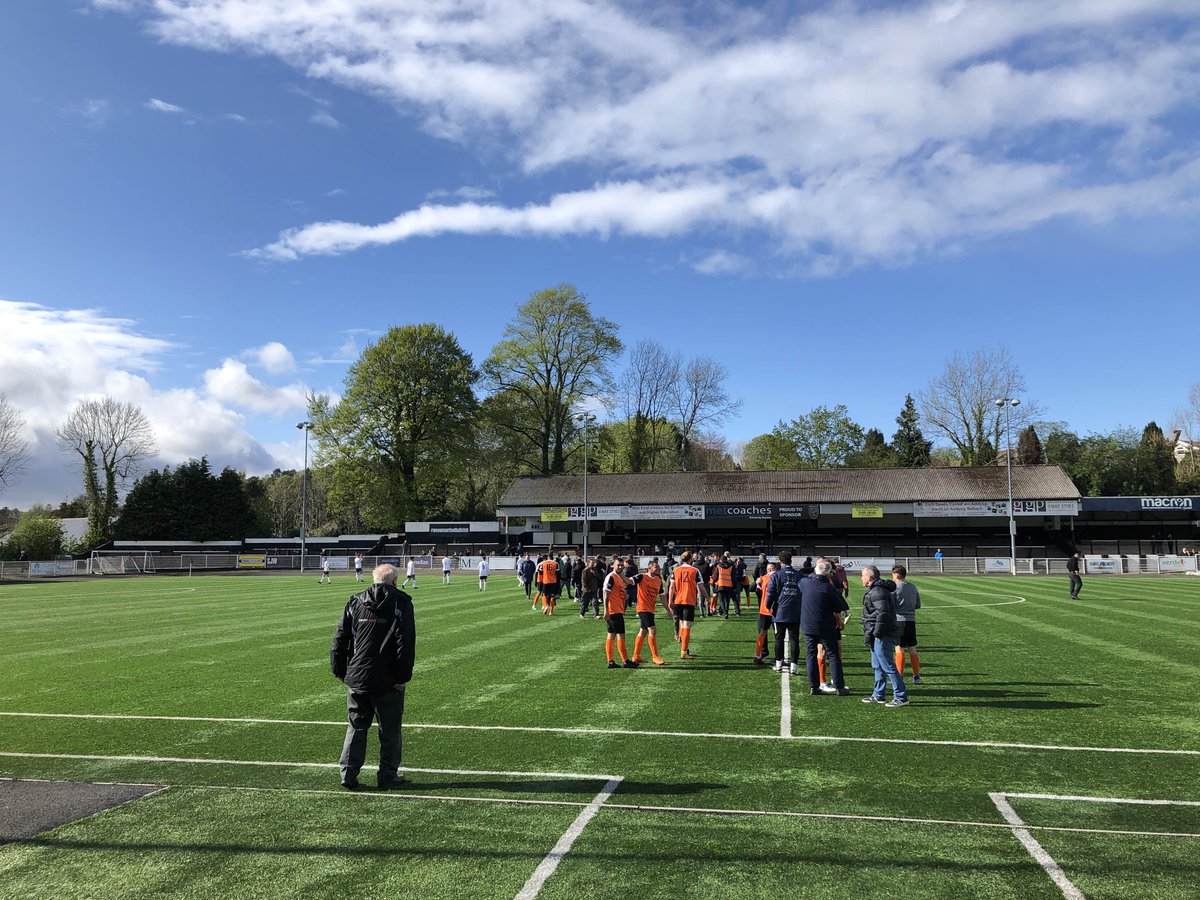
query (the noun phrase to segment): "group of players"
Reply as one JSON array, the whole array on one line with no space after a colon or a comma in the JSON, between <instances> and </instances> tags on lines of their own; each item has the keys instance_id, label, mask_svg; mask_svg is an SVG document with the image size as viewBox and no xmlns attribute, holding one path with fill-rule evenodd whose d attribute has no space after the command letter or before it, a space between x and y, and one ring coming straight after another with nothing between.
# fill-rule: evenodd
<instances>
[{"instance_id":1,"label":"group of players","mask_svg":"<svg viewBox=\"0 0 1200 900\"><path fill-rule=\"evenodd\" d=\"M796 652L787 628L780 625L776 599L769 596L770 578L781 566L761 554L751 576L742 558L723 554L703 555L684 552L678 562L669 553L661 566L655 556L644 571L639 570L636 557L614 557L610 564L602 555L589 558L521 555L516 574L534 611L553 616L561 594L577 601L581 618L591 609L595 618L600 618L602 606L607 627L605 650L608 668L636 668L647 661L641 654L648 644L651 662L659 666L666 664L658 648L655 615L660 600L671 617L682 660L692 659L691 634L695 617L741 615L741 599L755 593L759 601L754 664L766 665L768 635L775 632L775 670L798 675ZM798 568L799 577L816 575L827 582L835 599L830 605L830 631L837 639L818 643L816 662L821 693L844 692L831 682L840 680L842 652L841 632L849 618L849 581L844 568L838 562L808 558ZM919 673L914 624L910 623L896 647L896 664L903 673L903 658L910 655L915 674ZM640 621L632 656L627 652L625 614L632 605ZM836 667L837 677L830 679L830 669ZM827 661L828 654L836 654L836 662ZM791 565L790 553L784 563Z\"/></svg>"}]
</instances>

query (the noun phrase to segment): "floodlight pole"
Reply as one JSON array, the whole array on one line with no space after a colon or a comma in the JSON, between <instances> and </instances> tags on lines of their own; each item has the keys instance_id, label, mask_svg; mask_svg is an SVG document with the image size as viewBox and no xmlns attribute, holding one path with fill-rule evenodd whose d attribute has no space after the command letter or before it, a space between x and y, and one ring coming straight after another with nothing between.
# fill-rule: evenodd
<instances>
[{"instance_id":1,"label":"floodlight pole","mask_svg":"<svg viewBox=\"0 0 1200 900\"><path fill-rule=\"evenodd\" d=\"M589 426L595 423L596 417L593 413L584 412L573 415L574 421L582 426L584 434L583 498L584 517L583 558L585 566L589 557L588 549L589 543L589 526L590 522L588 500L588 450Z\"/></svg>"},{"instance_id":2,"label":"floodlight pole","mask_svg":"<svg viewBox=\"0 0 1200 900\"><path fill-rule=\"evenodd\" d=\"M309 434L313 424L309 421L304 421L295 426L304 432L304 465L302 475L302 504L300 534L301 544L300 574L304 573L306 550L306 516L307 494L308 448Z\"/></svg>"},{"instance_id":3,"label":"floodlight pole","mask_svg":"<svg viewBox=\"0 0 1200 900\"><path fill-rule=\"evenodd\" d=\"M1011 447L1011 422L1010 413L1012 408L1020 404L1020 399L1004 397L995 399L996 407L1004 409L1005 415L1007 484L1008 490L1008 514L1010 538L1010 569L1012 576L1016 575L1015 539L1016 529L1013 502Z\"/></svg>"}]
</instances>

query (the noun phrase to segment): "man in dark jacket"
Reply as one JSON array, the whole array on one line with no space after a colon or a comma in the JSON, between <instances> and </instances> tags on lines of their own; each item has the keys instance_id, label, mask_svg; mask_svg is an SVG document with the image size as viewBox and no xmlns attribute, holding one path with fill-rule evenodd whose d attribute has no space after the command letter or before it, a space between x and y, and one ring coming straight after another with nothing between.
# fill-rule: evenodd
<instances>
[{"instance_id":1,"label":"man in dark jacket","mask_svg":"<svg viewBox=\"0 0 1200 900\"><path fill-rule=\"evenodd\" d=\"M365 760L367 738L373 718L379 721L380 759L377 785L383 790L406 782L405 776L397 774L401 759L401 729L406 685L411 679L415 656L415 629L411 596L395 587L398 573L394 566L384 563L373 570L373 586L350 598L332 642L330 657L332 673L348 686L348 727L340 760L342 786L352 790L358 787L358 774Z\"/></svg>"},{"instance_id":2,"label":"man in dark jacket","mask_svg":"<svg viewBox=\"0 0 1200 900\"><path fill-rule=\"evenodd\" d=\"M830 580L832 565L828 560L820 559L815 564L815 573L801 580L801 610L800 629L806 639L807 673L811 696L827 692L844 696L850 693L845 684L842 666L838 651L838 626L840 613L848 609L846 602ZM832 685L827 691L821 690L818 666L818 648L824 646L826 659L830 670Z\"/></svg>"},{"instance_id":3,"label":"man in dark jacket","mask_svg":"<svg viewBox=\"0 0 1200 900\"><path fill-rule=\"evenodd\" d=\"M863 703L883 703L890 708L906 706L908 702L905 684L895 665L894 655L899 633L893 597L894 582L881 580L878 568L873 565L865 565L862 570L861 580L865 590L863 599L862 620L865 646L870 650L875 682L872 694L863 698ZM885 703L886 684L891 681L894 699Z\"/></svg>"},{"instance_id":4,"label":"man in dark jacket","mask_svg":"<svg viewBox=\"0 0 1200 900\"><path fill-rule=\"evenodd\" d=\"M600 618L600 591L605 573L600 570L597 558L590 558L581 574L580 591L580 617L586 617L589 606L593 608L595 620Z\"/></svg>"},{"instance_id":5,"label":"man in dark jacket","mask_svg":"<svg viewBox=\"0 0 1200 900\"><path fill-rule=\"evenodd\" d=\"M1067 561L1067 566L1070 582L1070 598L1074 600L1080 600L1079 594L1083 584L1080 571L1080 564L1082 557L1080 553L1076 550Z\"/></svg>"},{"instance_id":6,"label":"man in dark jacket","mask_svg":"<svg viewBox=\"0 0 1200 900\"><path fill-rule=\"evenodd\" d=\"M771 575L767 588L766 605L772 612L775 634L775 672L782 672L784 668L784 639L788 637L790 654L790 675L798 675L799 632L801 616L800 574L792 565L792 554L786 550L779 553L780 569Z\"/></svg>"}]
</instances>

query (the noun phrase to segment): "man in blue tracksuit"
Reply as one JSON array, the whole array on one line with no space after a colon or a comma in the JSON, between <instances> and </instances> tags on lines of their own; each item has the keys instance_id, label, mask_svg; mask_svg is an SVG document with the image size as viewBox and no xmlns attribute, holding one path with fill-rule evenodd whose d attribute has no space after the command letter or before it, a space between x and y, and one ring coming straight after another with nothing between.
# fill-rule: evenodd
<instances>
[{"instance_id":1,"label":"man in blue tracksuit","mask_svg":"<svg viewBox=\"0 0 1200 900\"><path fill-rule=\"evenodd\" d=\"M780 569L772 574L767 586L766 604L771 611L775 632L775 660L774 671L782 673L784 665L784 643L785 637L789 640L790 658L790 675L798 675L799 634L801 618L800 574L792 565L792 553L786 550L779 553Z\"/></svg>"}]
</instances>

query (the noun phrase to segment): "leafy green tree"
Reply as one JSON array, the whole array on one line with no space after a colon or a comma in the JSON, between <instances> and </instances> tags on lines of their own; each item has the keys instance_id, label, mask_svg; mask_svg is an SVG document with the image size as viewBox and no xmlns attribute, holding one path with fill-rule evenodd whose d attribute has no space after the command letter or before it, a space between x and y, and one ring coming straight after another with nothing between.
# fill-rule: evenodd
<instances>
[{"instance_id":1,"label":"leafy green tree","mask_svg":"<svg viewBox=\"0 0 1200 900\"><path fill-rule=\"evenodd\" d=\"M905 398L904 405L896 420L898 428L893 436L891 444L896 456L897 465L911 468L931 466L931 457L932 441L926 439L919 426L920 416L912 396L908 394Z\"/></svg>"},{"instance_id":2,"label":"leafy green tree","mask_svg":"<svg viewBox=\"0 0 1200 900\"><path fill-rule=\"evenodd\" d=\"M613 383L609 368L622 349L615 323L593 315L585 296L572 285L565 284L535 293L520 307L482 367L487 388L499 398L495 411L508 413L495 421L514 439L512 446L521 448L519 460L526 470L545 475L566 473L568 451L577 444L572 413L586 399L611 393Z\"/></svg>"},{"instance_id":3,"label":"leafy green tree","mask_svg":"<svg viewBox=\"0 0 1200 900\"><path fill-rule=\"evenodd\" d=\"M114 529L117 538L129 540L187 540L196 541L242 539L259 530L259 523L254 511L252 494L245 476L227 467L218 476L213 474L206 458L183 463L173 472L168 468L149 472L135 483L128 495Z\"/></svg>"},{"instance_id":4,"label":"leafy green tree","mask_svg":"<svg viewBox=\"0 0 1200 900\"><path fill-rule=\"evenodd\" d=\"M467 463L472 444L473 421L478 407L472 388L479 376L470 356L459 344L454 335L431 323L392 328L375 343L369 345L348 372L343 399L333 407L323 398L311 398L310 415L318 441L317 464L327 469L331 508L353 510L360 526L374 530L396 529L406 518L424 518L444 510L448 482Z\"/></svg>"},{"instance_id":5,"label":"leafy green tree","mask_svg":"<svg viewBox=\"0 0 1200 900\"><path fill-rule=\"evenodd\" d=\"M815 407L809 412L789 422L780 422L773 431L776 435L791 443L795 449L801 468L810 469L831 468L845 465L847 458L866 442L863 429L849 417L847 406L839 404L831 409L822 405Z\"/></svg>"},{"instance_id":6,"label":"leafy green tree","mask_svg":"<svg viewBox=\"0 0 1200 900\"><path fill-rule=\"evenodd\" d=\"M871 428L866 431L863 447L848 457L845 464L850 467L863 468L884 468L895 467L899 465L899 459L895 450L887 442L882 432L877 429Z\"/></svg>"},{"instance_id":7,"label":"leafy green tree","mask_svg":"<svg viewBox=\"0 0 1200 900\"><path fill-rule=\"evenodd\" d=\"M1039 465L1046 461L1045 454L1040 439L1034 426L1031 424L1021 431L1018 439L1014 462L1023 465Z\"/></svg>"},{"instance_id":8,"label":"leafy green tree","mask_svg":"<svg viewBox=\"0 0 1200 900\"><path fill-rule=\"evenodd\" d=\"M759 435L748 441L742 453L742 468L749 471L795 470L801 468L800 460L795 447L790 441L776 433L772 432Z\"/></svg>"},{"instance_id":9,"label":"leafy green tree","mask_svg":"<svg viewBox=\"0 0 1200 900\"><path fill-rule=\"evenodd\" d=\"M1160 426L1152 420L1145 426L1136 452L1135 471L1140 494L1171 494L1175 489L1175 463L1173 443L1167 440Z\"/></svg>"},{"instance_id":10,"label":"leafy green tree","mask_svg":"<svg viewBox=\"0 0 1200 900\"><path fill-rule=\"evenodd\" d=\"M48 560L61 553L64 539L64 529L59 519L47 515L25 513L10 535L7 547L11 556L18 557L23 553L30 560Z\"/></svg>"}]
</instances>

